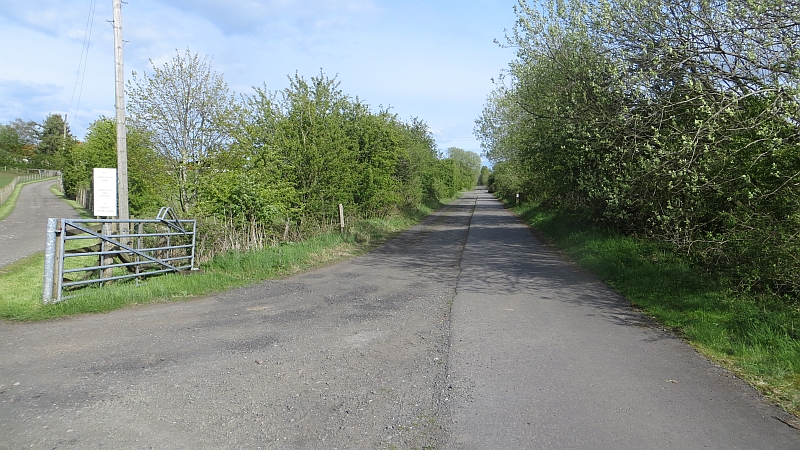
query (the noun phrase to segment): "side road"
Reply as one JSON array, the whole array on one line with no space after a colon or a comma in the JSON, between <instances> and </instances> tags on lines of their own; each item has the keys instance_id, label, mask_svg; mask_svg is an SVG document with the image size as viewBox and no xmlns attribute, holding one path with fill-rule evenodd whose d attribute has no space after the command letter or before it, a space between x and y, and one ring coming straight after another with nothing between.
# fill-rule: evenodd
<instances>
[{"instance_id":1,"label":"side road","mask_svg":"<svg viewBox=\"0 0 800 450\"><path fill-rule=\"evenodd\" d=\"M22 188L14 210L6 219L0 221L0 267L6 266L19 259L44 250L45 242L45 235L48 218L79 218L75 210L52 193L49 188L54 184L53 179L24 185Z\"/></svg>"}]
</instances>

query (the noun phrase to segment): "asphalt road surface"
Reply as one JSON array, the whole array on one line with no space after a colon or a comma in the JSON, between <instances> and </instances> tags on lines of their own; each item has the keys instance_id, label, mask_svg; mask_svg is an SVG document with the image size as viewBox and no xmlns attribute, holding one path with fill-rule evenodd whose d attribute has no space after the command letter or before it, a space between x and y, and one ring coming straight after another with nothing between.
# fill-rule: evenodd
<instances>
[{"instance_id":1,"label":"asphalt road surface","mask_svg":"<svg viewBox=\"0 0 800 450\"><path fill-rule=\"evenodd\" d=\"M44 250L47 218L78 218L79 216L74 209L54 195L49 189L56 181L50 180L23 185L14 210L6 219L0 221L0 267L5 266L21 258Z\"/></svg>"},{"instance_id":2,"label":"asphalt road surface","mask_svg":"<svg viewBox=\"0 0 800 450\"><path fill-rule=\"evenodd\" d=\"M613 292L536 241L530 232L485 192L474 191L372 253L314 271L205 298L35 324L0 323L0 448L153 448L160 449L233 448L562 449L799 449L800 433L774 417L791 418L759 397L752 389L637 313Z\"/></svg>"}]
</instances>

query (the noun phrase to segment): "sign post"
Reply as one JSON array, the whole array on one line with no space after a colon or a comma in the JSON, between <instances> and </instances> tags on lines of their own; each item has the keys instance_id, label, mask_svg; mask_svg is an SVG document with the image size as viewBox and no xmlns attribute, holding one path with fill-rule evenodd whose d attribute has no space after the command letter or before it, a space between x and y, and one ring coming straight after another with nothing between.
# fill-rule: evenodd
<instances>
[{"instance_id":1,"label":"sign post","mask_svg":"<svg viewBox=\"0 0 800 450\"><path fill-rule=\"evenodd\" d=\"M112 168L93 168L93 194L94 199L93 214L97 217L104 216L109 217L113 217L117 216L117 170ZM99 265L104 266L111 265L113 260L104 254L101 254L99 260ZM103 223L102 235L111 235L111 224ZM111 269L102 269L100 277L107 278L112 275ZM102 253L109 250L105 240L101 240L100 250Z\"/></svg>"},{"instance_id":2,"label":"sign post","mask_svg":"<svg viewBox=\"0 0 800 450\"><path fill-rule=\"evenodd\" d=\"M108 217L117 217L117 171L113 168L93 168L93 214L97 217L103 216Z\"/></svg>"}]
</instances>

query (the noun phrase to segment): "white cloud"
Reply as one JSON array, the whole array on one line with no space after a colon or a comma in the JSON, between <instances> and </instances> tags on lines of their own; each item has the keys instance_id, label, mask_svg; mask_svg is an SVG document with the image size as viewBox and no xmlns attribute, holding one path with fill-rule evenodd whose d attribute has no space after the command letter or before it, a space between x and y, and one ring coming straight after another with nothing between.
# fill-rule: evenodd
<instances>
[{"instance_id":1,"label":"white cloud","mask_svg":"<svg viewBox=\"0 0 800 450\"><path fill-rule=\"evenodd\" d=\"M212 23L226 35L245 34L253 34L265 29L270 30L296 31L300 29L306 30L310 28L321 29L348 24L361 17L375 13L378 9L372 0L308 0L302 1L280 0L263 1L241 0L172 0L163 4L202 18Z\"/></svg>"},{"instance_id":2,"label":"white cloud","mask_svg":"<svg viewBox=\"0 0 800 450\"><path fill-rule=\"evenodd\" d=\"M435 128L442 149L452 145L471 150L478 145L469 141L475 117L480 114L486 96L492 89L491 81L509 61L513 51L497 49L491 39L502 38L503 29L513 26L512 0L263 0L127 0L123 7L126 77L133 71L151 72L150 59L158 66L187 49L211 59L213 67L238 93L249 93L252 86L265 86L272 91L287 87L287 76L297 73L306 78L317 75L322 68L328 77L338 76L345 94L359 97L375 108L389 105L401 118L419 117ZM114 89L112 27L106 22L113 18L110 0L0 0L0 104L0 123L19 118L42 121L47 113L69 110L91 3L97 1L80 111L73 104L69 112L72 129L80 137L88 124L102 114L113 114Z\"/></svg>"},{"instance_id":3,"label":"white cloud","mask_svg":"<svg viewBox=\"0 0 800 450\"><path fill-rule=\"evenodd\" d=\"M20 111L28 111L32 110L36 111L41 115L45 115L51 112L57 112L50 109L54 98L57 97L61 90L59 85L47 83L35 83L12 80L10 81L0 81L0 96L3 100L0 104L0 122L6 123L18 118L25 120L30 120L30 117L21 117ZM56 111L62 114L63 111Z\"/></svg>"},{"instance_id":4,"label":"white cloud","mask_svg":"<svg viewBox=\"0 0 800 450\"><path fill-rule=\"evenodd\" d=\"M72 1L68 2L56 0L28 0L24 1L0 0L0 17L11 23L22 25L49 35L58 37L82 40L91 9L91 1L77 2ZM100 1L96 3L95 16L106 13L111 17L111 8L109 2Z\"/></svg>"}]
</instances>

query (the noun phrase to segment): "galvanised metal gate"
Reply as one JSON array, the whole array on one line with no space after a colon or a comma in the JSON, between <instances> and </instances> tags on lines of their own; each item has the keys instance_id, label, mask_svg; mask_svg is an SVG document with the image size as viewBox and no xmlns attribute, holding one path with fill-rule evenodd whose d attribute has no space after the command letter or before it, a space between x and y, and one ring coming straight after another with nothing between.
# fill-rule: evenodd
<instances>
[{"instance_id":1,"label":"galvanised metal gate","mask_svg":"<svg viewBox=\"0 0 800 450\"><path fill-rule=\"evenodd\" d=\"M47 229L43 292L43 303L56 303L71 297L70 293L82 287L109 282L194 269L196 230L196 220L179 220L170 208L162 208L156 219L103 220L99 219L49 219Z\"/></svg>"}]
</instances>

